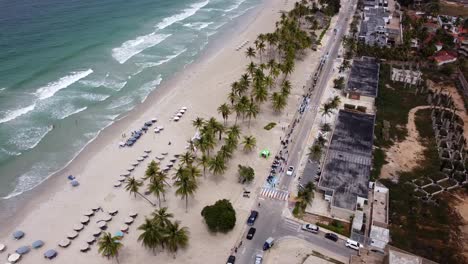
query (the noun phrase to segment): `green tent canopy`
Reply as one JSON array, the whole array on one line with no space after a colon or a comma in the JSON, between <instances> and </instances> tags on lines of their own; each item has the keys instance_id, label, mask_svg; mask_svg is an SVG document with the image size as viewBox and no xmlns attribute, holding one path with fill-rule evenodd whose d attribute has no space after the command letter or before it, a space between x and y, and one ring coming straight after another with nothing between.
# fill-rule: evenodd
<instances>
[{"instance_id":1,"label":"green tent canopy","mask_svg":"<svg viewBox=\"0 0 468 264\"><path fill-rule=\"evenodd\" d=\"M270 155L270 151L266 149L265 149L261 151L260 154L261 157L268 158Z\"/></svg>"}]
</instances>

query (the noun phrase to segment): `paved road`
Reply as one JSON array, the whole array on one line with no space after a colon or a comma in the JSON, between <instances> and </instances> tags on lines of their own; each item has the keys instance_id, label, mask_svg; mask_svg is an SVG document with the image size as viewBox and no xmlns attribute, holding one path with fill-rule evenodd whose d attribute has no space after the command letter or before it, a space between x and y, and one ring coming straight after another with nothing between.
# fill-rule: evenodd
<instances>
[{"instance_id":1,"label":"paved road","mask_svg":"<svg viewBox=\"0 0 468 264\"><path fill-rule=\"evenodd\" d=\"M236 263L246 264L250 263L254 263L255 255L262 252L262 248L263 244L268 237L274 237L275 239L286 236L294 236L303 238L317 246L328 250L338 255L346 257L357 253L344 246L344 241L341 240L336 243L324 238L323 234L306 234L300 230L300 225L282 217L284 210L289 210L283 201L258 197L257 201L261 206L256 205L252 210L257 210L260 214L254 226L257 230L253 239L248 241L245 237L249 227L246 226L243 236L242 245L238 249ZM311 96L310 105L309 109L305 111L300 122L296 125L295 129L290 138L294 140L289 146L289 153L288 164L297 168L306 148L307 140L313 124L320 107L320 101L332 72L333 62L336 58L340 45L341 39L345 32L347 22L354 12L355 0L351 2L345 2L342 7L344 12L340 13L336 24L337 32L330 37L323 51L323 53L326 58ZM280 179L279 189L288 190L294 176L287 176L283 174ZM247 219L240 219L241 222Z\"/></svg>"}]
</instances>

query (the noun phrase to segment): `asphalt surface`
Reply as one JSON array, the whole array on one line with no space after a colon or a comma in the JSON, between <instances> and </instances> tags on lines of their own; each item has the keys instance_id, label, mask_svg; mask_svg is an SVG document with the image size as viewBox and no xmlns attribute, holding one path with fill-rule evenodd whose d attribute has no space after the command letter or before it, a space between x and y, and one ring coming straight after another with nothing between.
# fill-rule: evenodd
<instances>
[{"instance_id":1,"label":"asphalt surface","mask_svg":"<svg viewBox=\"0 0 468 264\"><path fill-rule=\"evenodd\" d=\"M245 238L249 228L247 224L242 235L241 245L237 245L236 263L246 264L255 262L255 255L263 253L262 247L267 238L272 237L277 240L287 236L292 236L304 239L318 247L333 252L338 256L349 257L357 252L346 247L343 239L336 242L324 238L324 233L314 234L301 230L301 225L294 221L283 217L283 210L289 210L284 201L258 197L253 210L259 211L259 216L253 226L257 229L253 240L248 240ZM336 24L336 34L331 28L332 34L322 52L325 60L320 69L315 87L308 87L313 89L309 105L304 112L300 120L296 125L291 135L292 142L288 146L288 166L293 166L297 168L302 157L307 149L307 141L308 137L320 108L320 101L326 88L332 72L333 66L333 62L337 57L341 41L347 27L347 23L354 12L355 0L342 3L341 9L345 11L338 14L338 20ZM278 189L288 190L291 183L296 173L289 177L284 173L280 176ZM239 222L248 220L246 219L239 219Z\"/></svg>"}]
</instances>

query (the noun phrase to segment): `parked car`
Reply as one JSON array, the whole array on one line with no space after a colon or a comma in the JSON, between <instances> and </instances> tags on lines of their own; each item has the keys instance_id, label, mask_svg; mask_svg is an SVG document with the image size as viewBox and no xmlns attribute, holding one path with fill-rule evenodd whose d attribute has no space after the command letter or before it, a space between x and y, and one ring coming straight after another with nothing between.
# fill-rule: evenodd
<instances>
[{"instance_id":1,"label":"parked car","mask_svg":"<svg viewBox=\"0 0 468 264\"><path fill-rule=\"evenodd\" d=\"M294 167L293 166L289 166L286 172L286 175L291 176L292 176L294 171Z\"/></svg>"},{"instance_id":2,"label":"parked car","mask_svg":"<svg viewBox=\"0 0 468 264\"><path fill-rule=\"evenodd\" d=\"M254 237L256 230L256 228L252 227L251 227L248 232L246 237L249 241L250 240Z\"/></svg>"},{"instance_id":3,"label":"parked car","mask_svg":"<svg viewBox=\"0 0 468 264\"><path fill-rule=\"evenodd\" d=\"M250 215L247 221L247 223L249 226L253 226L258 216L258 212L254 210L252 210Z\"/></svg>"},{"instance_id":4,"label":"parked car","mask_svg":"<svg viewBox=\"0 0 468 264\"><path fill-rule=\"evenodd\" d=\"M255 264L261 264L263 260L263 256L261 254L257 254L255 257Z\"/></svg>"},{"instance_id":5,"label":"parked car","mask_svg":"<svg viewBox=\"0 0 468 264\"><path fill-rule=\"evenodd\" d=\"M227 262L225 263L228 264L234 264L236 259L236 257L232 255L231 254L228 258Z\"/></svg>"},{"instance_id":6,"label":"parked car","mask_svg":"<svg viewBox=\"0 0 468 264\"><path fill-rule=\"evenodd\" d=\"M356 250L358 250L363 247L359 242L349 239L346 242L346 247Z\"/></svg>"},{"instance_id":7,"label":"parked car","mask_svg":"<svg viewBox=\"0 0 468 264\"><path fill-rule=\"evenodd\" d=\"M319 227L315 225L309 224L306 224L302 225L302 230L303 230L314 233L318 233L319 231Z\"/></svg>"},{"instance_id":8,"label":"parked car","mask_svg":"<svg viewBox=\"0 0 468 264\"><path fill-rule=\"evenodd\" d=\"M338 236L336 234L332 233L326 233L325 236L325 238L329 239L335 242L338 241Z\"/></svg>"},{"instance_id":9,"label":"parked car","mask_svg":"<svg viewBox=\"0 0 468 264\"><path fill-rule=\"evenodd\" d=\"M271 237L269 237L265 242L263 246L263 250L265 251L271 248L274 244L274 239Z\"/></svg>"}]
</instances>

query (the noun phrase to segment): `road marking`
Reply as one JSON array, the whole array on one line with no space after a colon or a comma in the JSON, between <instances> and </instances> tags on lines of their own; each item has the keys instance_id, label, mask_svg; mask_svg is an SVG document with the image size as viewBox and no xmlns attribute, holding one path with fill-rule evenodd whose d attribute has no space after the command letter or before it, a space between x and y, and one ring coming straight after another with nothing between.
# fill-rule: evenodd
<instances>
[{"instance_id":1,"label":"road marking","mask_svg":"<svg viewBox=\"0 0 468 264\"><path fill-rule=\"evenodd\" d=\"M289 192L288 191L278 190L280 189L269 188L263 187L265 188L262 188L260 195L261 196L268 198L280 200L285 201L287 200L289 196Z\"/></svg>"}]
</instances>

